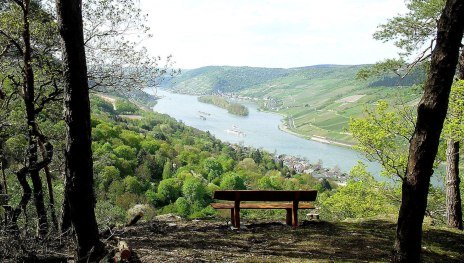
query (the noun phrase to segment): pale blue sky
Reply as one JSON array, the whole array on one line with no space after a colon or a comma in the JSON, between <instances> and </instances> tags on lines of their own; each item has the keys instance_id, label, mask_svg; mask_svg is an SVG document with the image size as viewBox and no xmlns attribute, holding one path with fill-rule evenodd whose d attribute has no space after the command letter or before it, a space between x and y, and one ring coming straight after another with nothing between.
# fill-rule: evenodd
<instances>
[{"instance_id":1,"label":"pale blue sky","mask_svg":"<svg viewBox=\"0 0 464 263\"><path fill-rule=\"evenodd\" d=\"M143 11L149 14L149 26L154 37L145 44L151 51L153 55L164 55L172 54L178 68L193 68L210 65L254 66L269 67L295 67L319 64L359 64L372 63L385 58L395 56L396 50L392 44L386 44L372 39L372 34L380 23L384 23L388 18L405 11L404 0L333 0L329 1L297 0L141 0Z\"/></svg>"}]
</instances>

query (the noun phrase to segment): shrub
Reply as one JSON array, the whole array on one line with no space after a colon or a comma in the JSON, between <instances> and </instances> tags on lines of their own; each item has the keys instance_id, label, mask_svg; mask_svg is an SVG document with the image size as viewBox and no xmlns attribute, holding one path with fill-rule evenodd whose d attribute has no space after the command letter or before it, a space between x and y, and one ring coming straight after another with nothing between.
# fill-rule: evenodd
<instances>
[{"instance_id":1,"label":"shrub","mask_svg":"<svg viewBox=\"0 0 464 263\"><path fill-rule=\"evenodd\" d=\"M178 214L182 216L183 217L187 217L190 215L191 211L191 206L190 204L185 197L180 197L176 200L175 204Z\"/></svg>"}]
</instances>

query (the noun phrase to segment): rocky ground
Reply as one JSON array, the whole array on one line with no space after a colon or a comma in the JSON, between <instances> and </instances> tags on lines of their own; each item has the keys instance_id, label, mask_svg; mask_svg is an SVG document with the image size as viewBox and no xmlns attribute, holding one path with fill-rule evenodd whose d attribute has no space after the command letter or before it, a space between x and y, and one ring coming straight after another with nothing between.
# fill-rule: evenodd
<instances>
[{"instance_id":1,"label":"rocky ground","mask_svg":"<svg viewBox=\"0 0 464 263\"><path fill-rule=\"evenodd\" d=\"M131 262L286 262L388 262L395 234L395 225L393 221L377 220L366 220L351 222L303 221L299 228L293 229L282 222L244 219L240 230L231 228L226 220L185 220L173 215L163 215L150 222L140 222L130 227L115 228L105 234L105 242L109 248L115 248L118 240L126 241L132 249ZM51 259L56 258L55 262L62 262L63 257L68 262L73 262L72 257L74 245L72 240L58 237L40 241L29 242L9 239L4 235L0 235L0 262L50 262ZM428 226L424 229L423 244L424 262L464 262L464 232Z\"/></svg>"},{"instance_id":2,"label":"rocky ground","mask_svg":"<svg viewBox=\"0 0 464 263\"><path fill-rule=\"evenodd\" d=\"M181 220L174 216L165 216L156 221L142 223L136 226L128 228L117 236L129 243L133 250L133 262L388 262L395 231L395 223L377 220L351 223L345 222L332 223L323 221L304 221L300 228L294 229L279 222L260 222L245 221L241 230L232 229L225 222L197 220L191 221ZM436 228L429 228L424 231L423 253L425 262L464 262L464 236L462 232L452 231Z\"/></svg>"}]
</instances>

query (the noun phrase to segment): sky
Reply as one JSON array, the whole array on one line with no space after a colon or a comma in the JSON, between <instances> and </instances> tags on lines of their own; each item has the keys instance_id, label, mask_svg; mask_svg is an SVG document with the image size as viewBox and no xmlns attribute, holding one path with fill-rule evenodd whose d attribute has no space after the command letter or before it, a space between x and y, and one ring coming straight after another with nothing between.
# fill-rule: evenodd
<instances>
[{"instance_id":1,"label":"sky","mask_svg":"<svg viewBox=\"0 0 464 263\"><path fill-rule=\"evenodd\" d=\"M404 0L332 0L328 1L300 0L141 0L141 10L149 15L148 21L153 37L144 43L153 55L167 56L171 54L178 68L189 69L212 65L246 66L287 68L323 64L367 64L395 56L397 51L393 44L373 40L372 35L379 24L384 23L390 18L406 11Z\"/></svg>"}]
</instances>

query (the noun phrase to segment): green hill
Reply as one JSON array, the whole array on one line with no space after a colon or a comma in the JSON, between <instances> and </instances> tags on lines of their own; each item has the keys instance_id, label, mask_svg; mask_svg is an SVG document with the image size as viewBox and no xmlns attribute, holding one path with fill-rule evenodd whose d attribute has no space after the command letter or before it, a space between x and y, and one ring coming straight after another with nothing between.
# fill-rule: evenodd
<instances>
[{"instance_id":1,"label":"green hill","mask_svg":"<svg viewBox=\"0 0 464 263\"><path fill-rule=\"evenodd\" d=\"M230 93L250 98L257 98L262 109L276 112L287 116L287 128L305 137L322 136L332 140L347 143L352 143L352 137L347 131L349 118L360 116L366 106L371 105L382 98L393 104L400 103L411 103L419 97L420 89L413 88L413 84L418 83L423 79L423 74L417 72L403 79L393 75L365 80L356 80L356 75L359 70L368 65L317 65L305 67L286 69L241 67L210 66L187 71L170 83L169 87L176 92L195 94Z\"/></svg>"},{"instance_id":2,"label":"green hill","mask_svg":"<svg viewBox=\"0 0 464 263\"><path fill-rule=\"evenodd\" d=\"M208 94L216 92L235 92L257 85L268 82L269 81L286 75L292 71L291 69L271 68L236 67L227 66L210 66L189 70L184 70L182 74L174 79L169 83L167 85L178 92L193 94Z\"/></svg>"}]
</instances>

